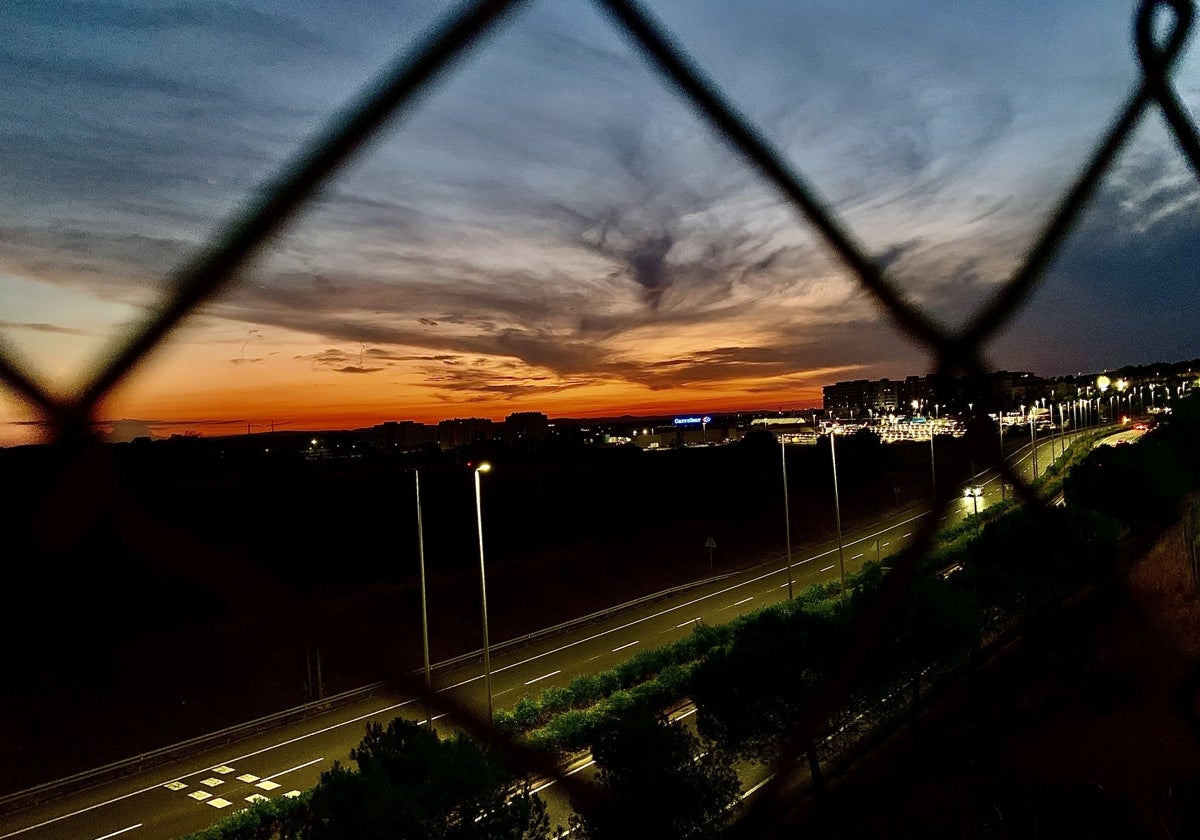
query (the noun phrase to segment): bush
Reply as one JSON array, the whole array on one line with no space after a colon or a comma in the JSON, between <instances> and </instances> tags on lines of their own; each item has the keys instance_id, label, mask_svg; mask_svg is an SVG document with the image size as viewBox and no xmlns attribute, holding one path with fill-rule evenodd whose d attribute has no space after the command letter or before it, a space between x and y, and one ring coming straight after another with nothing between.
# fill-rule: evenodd
<instances>
[{"instance_id":1,"label":"bush","mask_svg":"<svg viewBox=\"0 0 1200 840\"><path fill-rule=\"evenodd\" d=\"M571 705L575 707L581 707L593 704L603 697L602 684L598 677L590 674L576 676L570 683L568 689L571 695Z\"/></svg>"},{"instance_id":2,"label":"bush","mask_svg":"<svg viewBox=\"0 0 1200 840\"><path fill-rule=\"evenodd\" d=\"M595 733L597 716L594 712L575 709L566 711L550 720L546 727L532 734L530 740L532 744L538 747L558 752L575 752L588 748Z\"/></svg>"},{"instance_id":3,"label":"bush","mask_svg":"<svg viewBox=\"0 0 1200 840\"><path fill-rule=\"evenodd\" d=\"M524 695L516 704L512 713L513 722L521 730L528 730L538 725L542 720L542 715L537 702L532 698Z\"/></svg>"},{"instance_id":4,"label":"bush","mask_svg":"<svg viewBox=\"0 0 1200 840\"><path fill-rule=\"evenodd\" d=\"M544 719L565 711L572 706L573 694L566 688L552 686L547 688L542 692L539 703L541 711L540 717Z\"/></svg>"},{"instance_id":5,"label":"bush","mask_svg":"<svg viewBox=\"0 0 1200 840\"><path fill-rule=\"evenodd\" d=\"M313 791L309 790L294 798L279 798L255 803L249 807L229 816L210 828L185 836L179 840L260 840L264 838L280 838L286 840L299 837L312 820L311 803Z\"/></svg>"}]
</instances>

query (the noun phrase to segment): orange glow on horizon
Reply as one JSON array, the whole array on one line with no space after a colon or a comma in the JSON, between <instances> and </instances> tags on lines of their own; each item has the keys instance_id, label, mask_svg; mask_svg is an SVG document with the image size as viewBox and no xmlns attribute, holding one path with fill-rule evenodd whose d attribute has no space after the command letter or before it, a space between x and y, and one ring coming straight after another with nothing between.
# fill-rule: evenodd
<instances>
[{"instance_id":1,"label":"orange glow on horizon","mask_svg":"<svg viewBox=\"0 0 1200 840\"><path fill-rule=\"evenodd\" d=\"M295 400L248 403L228 402L220 407L200 400L179 404L156 404L153 413L135 409L127 404L127 411L108 409L104 416L113 420L123 417L152 417L151 423L170 426L170 433L198 433L205 436L245 433L245 424L250 422L252 434L267 431L328 431L367 428L391 421L411 421L432 425L446 419L476 417L500 422L510 414L522 411L540 411L551 418L613 418L623 416L661 416L701 412L718 413L765 411L805 411L821 407L820 387L808 387L787 394L787 399L766 400L762 393L740 393L706 397L693 394L631 395L628 401L597 400L594 395L578 399L512 400L451 403L435 399L424 404L397 405L390 409L373 406L338 405L324 408Z\"/></svg>"}]
</instances>

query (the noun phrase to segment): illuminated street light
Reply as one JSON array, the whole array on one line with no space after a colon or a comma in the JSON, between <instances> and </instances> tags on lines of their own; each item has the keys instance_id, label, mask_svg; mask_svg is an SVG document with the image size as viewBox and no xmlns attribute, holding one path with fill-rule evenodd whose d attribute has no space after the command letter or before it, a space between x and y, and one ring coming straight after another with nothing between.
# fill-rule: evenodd
<instances>
[{"instance_id":1,"label":"illuminated street light","mask_svg":"<svg viewBox=\"0 0 1200 840\"><path fill-rule=\"evenodd\" d=\"M835 518L837 534L840 582L840 600L845 601L846 591L842 533L838 487L835 444L836 434L831 430L829 434L835 503Z\"/></svg>"},{"instance_id":2,"label":"illuminated street light","mask_svg":"<svg viewBox=\"0 0 1200 840\"><path fill-rule=\"evenodd\" d=\"M1035 419L1034 406L1030 407L1029 419L1031 438L1032 462L1032 478L1036 480L1038 473L1037 452L1035 426Z\"/></svg>"},{"instance_id":3,"label":"illuminated street light","mask_svg":"<svg viewBox=\"0 0 1200 840\"><path fill-rule=\"evenodd\" d=\"M999 464L1002 469L1004 462L1004 435L1003 424L1004 412L1002 408L997 411L997 420L1000 450L1000 457ZM1002 472L1000 478L1001 497L1002 503L1006 497L1006 483Z\"/></svg>"},{"instance_id":4,"label":"illuminated street light","mask_svg":"<svg viewBox=\"0 0 1200 840\"><path fill-rule=\"evenodd\" d=\"M978 502L983 493L982 487L978 485L973 485L964 489L964 497L972 499L975 521L975 527L978 532L979 527L978 512L979 514Z\"/></svg>"},{"instance_id":5,"label":"illuminated street light","mask_svg":"<svg viewBox=\"0 0 1200 840\"><path fill-rule=\"evenodd\" d=\"M488 711L488 721L493 720L493 712L490 661L490 651L488 635L488 624L485 565L484 560L482 525L480 483L479 473L491 471L490 463L482 462L474 469L474 481L479 549L481 584L482 612L483 660Z\"/></svg>"},{"instance_id":6,"label":"illuminated street light","mask_svg":"<svg viewBox=\"0 0 1200 840\"><path fill-rule=\"evenodd\" d=\"M1064 403L1058 403L1059 417L1059 441L1060 457L1065 455L1065 447L1068 443L1066 432L1066 423L1064 413Z\"/></svg>"},{"instance_id":7,"label":"illuminated street light","mask_svg":"<svg viewBox=\"0 0 1200 840\"><path fill-rule=\"evenodd\" d=\"M785 520L786 557L787 563L788 585L788 596L789 602L793 597L793 584L790 529L790 517L788 503L788 491L786 465L786 446L782 433L780 436L783 486L783 499Z\"/></svg>"},{"instance_id":8,"label":"illuminated street light","mask_svg":"<svg viewBox=\"0 0 1200 840\"><path fill-rule=\"evenodd\" d=\"M932 496L935 501L937 497L936 490L936 467L935 463L934 434L934 430L931 428L929 437L930 441L931 467L931 484Z\"/></svg>"},{"instance_id":9,"label":"illuminated street light","mask_svg":"<svg viewBox=\"0 0 1200 840\"><path fill-rule=\"evenodd\" d=\"M425 560L423 538L423 526L419 479L419 469L413 468L416 511L419 558L420 595L422 630L424 673L427 691L431 691L431 674L427 611ZM432 711L426 703L427 725L432 728Z\"/></svg>"}]
</instances>

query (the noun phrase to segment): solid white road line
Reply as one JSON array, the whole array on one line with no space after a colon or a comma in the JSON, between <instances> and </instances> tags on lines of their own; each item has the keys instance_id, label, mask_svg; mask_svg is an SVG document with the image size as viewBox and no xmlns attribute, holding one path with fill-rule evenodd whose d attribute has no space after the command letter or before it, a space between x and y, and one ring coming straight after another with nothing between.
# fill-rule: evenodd
<instances>
[{"instance_id":1,"label":"solid white road line","mask_svg":"<svg viewBox=\"0 0 1200 840\"><path fill-rule=\"evenodd\" d=\"M107 840L110 838L115 837L142 826L142 822L123 829L96 838L96 840Z\"/></svg>"},{"instance_id":2,"label":"solid white road line","mask_svg":"<svg viewBox=\"0 0 1200 840\"><path fill-rule=\"evenodd\" d=\"M269 781L292 772L320 762L324 760L322 756L315 759L282 771L271 776L264 777L261 781Z\"/></svg>"}]
</instances>

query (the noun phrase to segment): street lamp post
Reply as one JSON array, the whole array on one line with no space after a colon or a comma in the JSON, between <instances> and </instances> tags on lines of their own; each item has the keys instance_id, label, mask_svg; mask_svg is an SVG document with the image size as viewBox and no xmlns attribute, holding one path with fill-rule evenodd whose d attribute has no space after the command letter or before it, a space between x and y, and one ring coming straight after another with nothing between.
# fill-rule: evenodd
<instances>
[{"instance_id":1,"label":"street lamp post","mask_svg":"<svg viewBox=\"0 0 1200 840\"><path fill-rule=\"evenodd\" d=\"M1059 416L1059 424L1060 432L1059 436L1060 444L1060 457L1065 454L1065 447L1067 444L1067 438L1065 432L1065 419L1063 402L1058 404Z\"/></svg>"},{"instance_id":2,"label":"street lamp post","mask_svg":"<svg viewBox=\"0 0 1200 840\"><path fill-rule=\"evenodd\" d=\"M423 533L423 525L419 478L419 469L413 469L414 480L419 558L420 595L422 630L424 673L427 691L431 692L431 674L427 612L426 579ZM427 725L432 728L432 712L426 702Z\"/></svg>"},{"instance_id":3,"label":"street lamp post","mask_svg":"<svg viewBox=\"0 0 1200 840\"><path fill-rule=\"evenodd\" d=\"M838 549L840 584L840 598L844 602L846 594L844 560L839 498L836 461L835 440L836 435L831 429L830 434L831 462L832 466L835 503L835 517L838 545Z\"/></svg>"},{"instance_id":4,"label":"street lamp post","mask_svg":"<svg viewBox=\"0 0 1200 840\"><path fill-rule=\"evenodd\" d=\"M788 586L788 596L789 602L793 597L793 584L790 529L790 517L788 503L788 490L786 466L786 445L782 433L780 436L783 486L783 500L785 519L785 531Z\"/></svg>"},{"instance_id":5,"label":"street lamp post","mask_svg":"<svg viewBox=\"0 0 1200 840\"><path fill-rule=\"evenodd\" d=\"M1054 438L1052 434L1050 437L1051 447L1051 464L1055 458L1054 449ZM1034 402L1040 402L1043 410L1045 410L1046 404L1046 398L1044 397ZM1051 405L1050 414L1048 419L1051 424L1053 423L1053 410Z\"/></svg>"},{"instance_id":6,"label":"street lamp post","mask_svg":"<svg viewBox=\"0 0 1200 840\"><path fill-rule=\"evenodd\" d=\"M999 443L999 468L1002 470L1004 462L1004 433L1003 424L1004 412L1002 407L997 410L997 420ZM1006 497L1006 484L1003 473L1001 470L1000 479L1001 498L1003 502Z\"/></svg>"},{"instance_id":7,"label":"street lamp post","mask_svg":"<svg viewBox=\"0 0 1200 840\"><path fill-rule=\"evenodd\" d=\"M973 519L975 526L976 534L980 529L980 522L978 516L979 511L978 506L978 501L979 497L982 493L982 487L973 483L967 490L967 494L972 498L974 518Z\"/></svg>"},{"instance_id":8,"label":"street lamp post","mask_svg":"<svg viewBox=\"0 0 1200 840\"><path fill-rule=\"evenodd\" d=\"M931 484L932 496L935 501L937 497L936 488L936 470L935 459L934 436L934 432L931 428L930 433L931 472Z\"/></svg>"},{"instance_id":9,"label":"street lamp post","mask_svg":"<svg viewBox=\"0 0 1200 840\"><path fill-rule=\"evenodd\" d=\"M1029 417L1031 438L1032 464L1032 477L1035 481L1038 475L1037 451L1036 444L1035 417L1032 406Z\"/></svg>"},{"instance_id":10,"label":"street lamp post","mask_svg":"<svg viewBox=\"0 0 1200 840\"><path fill-rule=\"evenodd\" d=\"M488 472L491 468L489 463L483 462L476 467L474 473L474 481L479 549L482 611L483 658L485 681L485 688L487 696L488 722L493 721L493 710L490 663L490 651L488 635L488 622L486 584L486 574L484 560L480 484L479 472Z\"/></svg>"}]
</instances>

